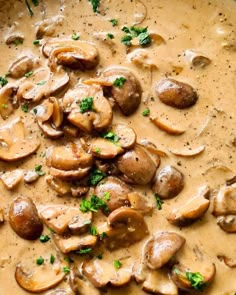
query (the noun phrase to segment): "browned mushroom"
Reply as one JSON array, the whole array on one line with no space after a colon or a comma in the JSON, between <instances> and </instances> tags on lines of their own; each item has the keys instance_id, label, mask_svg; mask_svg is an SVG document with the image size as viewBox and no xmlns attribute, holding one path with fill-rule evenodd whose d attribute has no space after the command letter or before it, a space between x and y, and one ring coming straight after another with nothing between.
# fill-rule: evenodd
<instances>
[{"instance_id":1,"label":"browned mushroom","mask_svg":"<svg viewBox=\"0 0 236 295\"><path fill-rule=\"evenodd\" d=\"M177 108L182 109L187 108L195 104L198 98L198 96L194 88L188 84L173 79L167 78L160 81L159 81L156 87L156 91L158 96L161 101L167 105Z\"/></svg>"},{"instance_id":2,"label":"browned mushroom","mask_svg":"<svg viewBox=\"0 0 236 295\"><path fill-rule=\"evenodd\" d=\"M34 153L38 148L40 144L39 140L35 138L29 136L25 136L25 127L23 122L21 118L17 117L17 118L10 122L0 127L0 159L9 162L15 161L26 157Z\"/></svg>"},{"instance_id":3,"label":"browned mushroom","mask_svg":"<svg viewBox=\"0 0 236 295\"><path fill-rule=\"evenodd\" d=\"M185 131L185 130L175 126L171 123L164 120L158 117L154 117L154 118L151 117L150 119L152 123L156 126L161 130L166 132L167 133L171 135L180 135L184 133Z\"/></svg>"},{"instance_id":4,"label":"browned mushroom","mask_svg":"<svg viewBox=\"0 0 236 295\"><path fill-rule=\"evenodd\" d=\"M118 137L119 138L118 143L121 147L125 149L129 149L133 148L136 142L136 134L134 130L132 128L122 124L112 125L112 130Z\"/></svg>"},{"instance_id":5,"label":"browned mushroom","mask_svg":"<svg viewBox=\"0 0 236 295\"><path fill-rule=\"evenodd\" d=\"M195 50L187 50L184 52L184 56L189 64L194 67L197 68L204 68L210 64L211 62L211 60L202 53Z\"/></svg>"},{"instance_id":6,"label":"browned mushroom","mask_svg":"<svg viewBox=\"0 0 236 295\"><path fill-rule=\"evenodd\" d=\"M152 189L160 198L164 199L176 197L182 190L184 186L184 177L182 173L174 167L172 166L165 166L164 168L156 173L153 183Z\"/></svg>"},{"instance_id":7,"label":"browned mushroom","mask_svg":"<svg viewBox=\"0 0 236 295\"><path fill-rule=\"evenodd\" d=\"M105 159L112 159L116 157L118 155L124 152L123 148L120 147L119 143L114 143L106 139L102 138L93 138L91 142L91 150L94 156L98 158Z\"/></svg>"},{"instance_id":8,"label":"browned mushroom","mask_svg":"<svg viewBox=\"0 0 236 295\"><path fill-rule=\"evenodd\" d=\"M17 198L13 200L10 206L9 211L9 222L12 228L21 238L29 240L34 240L38 238L41 234L43 230L43 225L39 217L37 209L35 205L31 199L27 197L17 197Z\"/></svg>"},{"instance_id":9,"label":"browned mushroom","mask_svg":"<svg viewBox=\"0 0 236 295\"><path fill-rule=\"evenodd\" d=\"M208 197L210 192L209 188L210 187L206 186L199 190L199 195L193 198L192 198L183 205L181 207L173 209L172 211L167 218L170 223L179 226L183 226L188 225L192 223L203 216L209 208L210 202L206 197Z\"/></svg>"},{"instance_id":10,"label":"browned mushroom","mask_svg":"<svg viewBox=\"0 0 236 295\"><path fill-rule=\"evenodd\" d=\"M61 180L57 178L55 178L50 175L46 177L46 180L49 186L61 196L69 195L71 192L71 185L68 183Z\"/></svg>"},{"instance_id":11,"label":"browned mushroom","mask_svg":"<svg viewBox=\"0 0 236 295\"><path fill-rule=\"evenodd\" d=\"M35 170L27 170L29 171L25 171L24 174L24 182L29 184L30 183L34 182L41 177L40 176Z\"/></svg>"},{"instance_id":12,"label":"browned mushroom","mask_svg":"<svg viewBox=\"0 0 236 295\"><path fill-rule=\"evenodd\" d=\"M94 259L84 263L82 267L82 271L84 275L95 287L100 288L104 287L109 284L112 286L116 287L120 287L125 285L130 282L132 274L132 264L128 259L128 262L124 260L124 262L122 259L122 266L118 269L116 269L112 263L107 262L103 260Z\"/></svg>"},{"instance_id":13,"label":"browned mushroom","mask_svg":"<svg viewBox=\"0 0 236 295\"><path fill-rule=\"evenodd\" d=\"M236 233L236 215L229 215L225 216L221 216L217 218L217 223L220 227L220 228L226 232L231 233Z\"/></svg>"},{"instance_id":14,"label":"browned mushroom","mask_svg":"<svg viewBox=\"0 0 236 295\"><path fill-rule=\"evenodd\" d=\"M16 268L15 274L15 278L20 287L29 292L34 293L39 293L45 291L54 287L60 283L64 278L66 274L63 270L63 267L65 267L59 259L56 259L53 264L45 264L39 268L38 266L34 267L34 270L30 270L29 267L23 266L22 264L18 264Z\"/></svg>"},{"instance_id":15,"label":"browned mushroom","mask_svg":"<svg viewBox=\"0 0 236 295\"><path fill-rule=\"evenodd\" d=\"M110 176L112 177L108 177L98 184L95 189L95 193L98 197L107 199L107 205L109 209L109 213L120 207L125 206L129 204L128 198L127 198L129 193L131 192L130 188L122 181L118 178L114 177Z\"/></svg>"},{"instance_id":16,"label":"browned mushroom","mask_svg":"<svg viewBox=\"0 0 236 295\"><path fill-rule=\"evenodd\" d=\"M23 77L26 73L30 72L33 68L33 58L30 56L23 56L19 58L11 64L8 70L10 76L17 79Z\"/></svg>"},{"instance_id":17,"label":"browned mushroom","mask_svg":"<svg viewBox=\"0 0 236 295\"><path fill-rule=\"evenodd\" d=\"M65 18L61 15L57 15L57 16L49 18L50 19L46 19L36 24L38 25L36 31L36 38L37 40L41 39L46 36L46 37L50 37L54 36L57 27L63 23L64 19Z\"/></svg>"},{"instance_id":18,"label":"browned mushroom","mask_svg":"<svg viewBox=\"0 0 236 295\"><path fill-rule=\"evenodd\" d=\"M145 147L145 148L150 154L159 158L160 157L167 157L167 156L166 152L160 149L153 143L147 140L142 140L138 143L142 146Z\"/></svg>"},{"instance_id":19,"label":"browned mushroom","mask_svg":"<svg viewBox=\"0 0 236 295\"><path fill-rule=\"evenodd\" d=\"M88 222L86 225L85 220L87 223L87 221L91 222L92 220L92 212L82 213L78 208L74 207L70 207L62 205L49 205L44 207L40 209L40 215L43 221L49 228L53 229L56 233L61 234L63 233L71 227L75 232L76 228L78 230L83 228L87 228L88 224ZM75 219L73 218L76 218L77 223L75 223Z\"/></svg>"},{"instance_id":20,"label":"browned mushroom","mask_svg":"<svg viewBox=\"0 0 236 295\"><path fill-rule=\"evenodd\" d=\"M132 192L128 193L127 197L131 207L132 208L139 211L140 212L144 214L150 213L153 209L154 207L154 203L153 203L149 200L143 194L136 192Z\"/></svg>"},{"instance_id":21,"label":"browned mushroom","mask_svg":"<svg viewBox=\"0 0 236 295\"><path fill-rule=\"evenodd\" d=\"M8 45L13 45L11 44L17 45L22 44L24 41L24 35L23 35L20 33L16 32L12 34L7 36L5 40L5 43Z\"/></svg>"},{"instance_id":22,"label":"browned mushroom","mask_svg":"<svg viewBox=\"0 0 236 295\"><path fill-rule=\"evenodd\" d=\"M154 161L144 148L139 145L136 145L133 149L128 151L122 155L118 157L117 164L118 168L127 178L132 180L134 183L139 184L147 184L151 182L155 174L157 167L160 163L156 164Z\"/></svg>"},{"instance_id":23,"label":"browned mushroom","mask_svg":"<svg viewBox=\"0 0 236 295\"><path fill-rule=\"evenodd\" d=\"M56 289L51 291L50 291L45 294L46 295L66 295L69 293L64 289Z\"/></svg>"},{"instance_id":24,"label":"browned mushroom","mask_svg":"<svg viewBox=\"0 0 236 295\"><path fill-rule=\"evenodd\" d=\"M43 52L46 57L49 57L49 62L51 67L55 67L55 63L61 65L75 69L85 70L92 69L98 64L98 52L95 46L90 43L82 41L76 41L68 39L60 39L50 39L44 44L43 48Z\"/></svg>"},{"instance_id":25,"label":"browned mushroom","mask_svg":"<svg viewBox=\"0 0 236 295\"><path fill-rule=\"evenodd\" d=\"M5 219L3 210L0 206L0 225L4 223Z\"/></svg>"},{"instance_id":26,"label":"browned mushroom","mask_svg":"<svg viewBox=\"0 0 236 295\"><path fill-rule=\"evenodd\" d=\"M234 183L233 185L229 186L222 187L219 191L216 197L214 198L213 203L213 210L212 214L216 217L223 215L228 215L233 214L231 215L236 215L236 186Z\"/></svg>"},{"instance_id":27,"label":"browned mushroom","mask_svg":"<svg viewBox=\"0 0 236 295\"><path fill-rule=\"evenodd\" d=\"M182 248L185 243L185 238L174 232L159 232L149 239L145 246L145 255L147 266L151 269L158 269L170 261L171 258Z\"/></svg>"},{"instance_id":28,"label":"browned mushroom","mask_svg":"<svg viewBox=\"0 0 236 295\"><path fill-rule=\"evenodd\" d=\"M111 95L118 105L124 115L130 115L135 112L139 105L141 100L142 91L141 86L135 75L126 68L122 67L113 67L109 68L103 72L103 77L112 83L111 90ZM120 80L121 78L123 82L120 84L115 82Z\"/></svg>"},{"instance_id":29,"label":"browned mushroom","mask_svg":"<svg viewBox=\"0 0 236 295\"><path fill-rule=\"evenodd\" d=\"M6 172L1 176L1 180L8 190L12 190L12 189L16 188L23 178L23 171L21 169L17 169L15 170Z\"/></svg>"},{"instance_id":30,"label":"browned mushroom","mask_svg":"<svg viewBox=\"0 0 236 295\"><path fill-rule=\"evenodd\" d=\"M224 255L217 255L217 257L219 260L224 262L225 264L226 265L231 268L236 268L236 260L228 257Z\"/></svg>"},{"instance_id":31,"label":"browned mushroom","mask_svg":"<svg viewBox=\"0 0 236 295\"><path fill-rule=\"evenodd\" d=\"M14 111L14 107L17 107L17 104L14 98L17 91L17 88L12 84L7 84L6 86L1 89L0 90L0 113L2 117L4 120L8 118L13 112Z\"/></svg>"}]
</instances>

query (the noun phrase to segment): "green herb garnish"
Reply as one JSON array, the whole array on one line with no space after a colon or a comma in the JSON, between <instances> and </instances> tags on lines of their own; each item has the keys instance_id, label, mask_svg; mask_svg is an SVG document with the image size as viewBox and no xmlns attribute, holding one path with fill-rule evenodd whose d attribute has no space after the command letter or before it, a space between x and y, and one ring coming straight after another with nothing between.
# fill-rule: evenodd
<instances>
[{"instance_id":1,"label":"green herb garnish","mask_svg":"<svg viewBox=\"0 0 236 295\"><path fill-rule=\"evenodd\" d=\"M150 109L148 108L146 108L142 113L143 116L148 116L150 113Z\"/></svg>"},{"instance_id":2,"label":"green herb garnish","mask_svg":"<svg viewBox=\"0 0 236 295\"><path fill-rule=\"evenodd\" d=\"M91 225L89 228L89 233L92 235L96 236L98 233L97 228Z\"/></svg>"},{"instance_id":3,"label":"green herb garnish","mask_svg":"<svg viewBox=\"0 0 236 295\"><path fill-rule=\"evenodd\" d=\"M0 106L4 109L7 109L8 108L7 104L3 104Z\"/></svg>"},{"instance_id":4,"label":"green herb garnish","mask_svg":"<svg viewBox=\"0 0 236 295\"><path fill-rule=\"evenodd\" d=\"M107 33L107 37L110 39L114 39L114 35L111 33Z\"/></svg>"},{"instance_id":5,"label":"green herb garnish","mask_svg":"<svg viewBox=\"0 0 236 295\"><path fill-rule=\"evenodd\" d=\"M39 242L45 243L49 241L50 239L51 238L47 235L41 235L39 239L41 241Z\"/></svg>"},{"instance_id":6,"label":"green herb garnish","mask_svg":"<svg viewBox=\"0 0 236 295\"><path fill-rule=\"evenodd\" d=\"M106 203L100 198L95 195L92 195L90 200L84 199L83 198L80 204L80 211L84 213L89 211L96 212L100 209L102 209L106 212L110 211L109 210Z\"/></svg>"},{"instance_id":7,"label":"green herb garnish","mask_svg":"<svg viewBox=\"0 0 236 295\"><path fill-rule=\"evenodd\" d=\"M119 260L114 260L113 264L116 269L117 269L121 268L122 264Z\"/></svg>"},{"instance_id":8,"label":"green herb garnish","mask_svg":"<svg viewBox=\"0 0 236 295\"><path fill-rule=\"evenodd\" d=\"M105 193L104 191L104 199L107 201L111 200L110 199L110 193L106 191Z\"/></svg>"},{"instance_id":9,"label":"green herb garnish","mask_svg":"<svg viewBox=\"0 0 236 295\"><path fill-rule=\"evenodd\" d=\"M103 255L101 253L96 256L96 257L101 260L103 257Z\"/></svg>"},{"instance_id":10,"label":"green herb garnish","mask_svg":"<svg viewBox=\"0 0 236 295\"><path fill-rule=\"evenodd\" d=\"M64 260L70 263L73 263L75 261L69 257L64 257Z\"/></svg>"},{"instance_id":11,"label":"green herb garnish","mask_svg":"<svg viewBox=\"0 0 236 295\"><path fill-rule=\"evenodd\" d=\"M156 200L158 210L161 210L162 208L162 204L164 203L156 193L154 196Z\"/></svg>"},{"instance_id":12,"label":"green herb garnish","mask_svg":"<svg viewBox=\"0 0 236 295\"><path fill-rule=\"evenodd\" d=\"M128 34L128 35L123 36L121 39L121 43L122 43L127 46L130 46L131 44L131 40L134 38L132 36Z\"/></svg>"},{"instance_id":13,"label":"green herb garnish","mask_svg":"<svg viewBox=\"0 0 236 295\"><path fill-rule=\"evenodd\" d=\"M40 170L42 169L42 165L39 165L35 167L35 172L40 176L46 175L45 174L45 172Z\"/></svg>"},{"instance_id":14,"label":"green herb garnish","mask_svg":"<svg viewBox=\"0 0 236 295\"><path fill-rule=\"evenodd\" d=\"M117 77L113 83L113 85L121 89L126 81L126 78L122 77L119 77L118 79Z\"/></svg>"},{"instance_id":15,"label":"green herb garnish","mask_svg":"<svg viewBox=\"0 0 236 295\"><path fill-rule=\"evenodd\" d=\"M73 40L79 40L80 36L78 34L74 33L75 34L71 34L73 35L71 36Z\"/></svg>"},{"instance_id":16,"label":"green herb garnish","mask_svg":"<svg viewBox=\"0 0 236 295\"><path fill-rule=\"evenodd\" d=\"M34 5L34 6L38 6L39 5L39 1L37 0L31 0Z\"/></svg>"},{"instance_id":17,"label":"green herb garnish","mask_svg":"<svg viewBox=\"0 0 236 295\"><path fill-rule=\"evenodd\" d=\"M103 232L99 235L100 239L101 240L103 240L106 236L107 238L107 236L106 232Z\"/></svg>"},{"instance_id":18,"label":"green herb garnish","mask_svg":"<svg viewBox=\"0 0 236 295\"><path fill-rule=\"evenodd\" d=\"M148 32L143 32L145 33L140 33L142 34L138 35L139 44L142 46L143 46L147 45L151 43L151 38Z\"/></svg>"},{"instance_id":19,"label":"green herb garnish","mask_svg":"<svg viewBox=\"0 0 236 295\"><path fill-rule=\"evenodd\" d=\"M147 30L147 27L144 28L140 27L132 26L129 28L125 26L122 29L122 31L126 33L128 35L123 36L121 40L122 43L128 46L132 45L131 44L131 40L134 38L137 38L139 42L140 45L143 46L147 45L151 43L151 39L150 35Z\"/></svg>"},{"instance_id":20,"label":"green herb garnish","mask_svg":"<svg viewBox=\"0 0 236 295\"><path fill-rule=\"evenodd\" d=\"M67 274L70 273L70 268L68 267L63 267L62 271Z\"/></svg>"},{"instance_id":21,"label":"green herb garnish","mask_svg":"<svg viewBox=\"0 0 236 295\"><path fill-rule=\"evenodd\" d=\"M6 75L5 77L0 77L0 86L2 87L6 85L7 83L8 85L8 80L6 79Z\"/></svg>"},{"instance_id":22,"label":"green herb garnish","mask_svg":"<svg viewBox=\"0 0 236 295\"><path fill-rule=\"evenodd\" d=\"M75 252L78 254L82 254L81 255L90 253L92 250L92 248L83 248L85 249L81 249Z\"/></svg>"},{"instance_id":23,"label":"green herb garnish","mask_svg":"<svg viewBox=\"0 0 236 295\"><path fill-rule=\"evenodd\" d=\"M33 71L28 71L30 72L27 72L24 76L28 78L29 77L33 74Z\"/></svg>"},{"instance_id":24,"label":"green herb garnish","mask_svg":"<svg viewBox=\"0 0 236 295\"><path fill-rule=\"evenodd\" d=\"M30 16L32 17L34 14L27 0L25 0L25 3L26 5Z\"/></svg>"},{"instance_id":25,"label":"green herb garnish","mask_svg":"<svg viewBox=\"0 0 236 295\"><path fill-rule=\"evenodd\" d=\"M33 43L33 45L39 45L40 43L40 41L38 40L34 40Z\"/></svg>"},{"instance_id":26,"label":"green herb garnish","mask_svg":"<svg viewBox=\"0 0 236 295\"><path fill-rule=\"evenodd\" d=\"M52 253L50 256L50 262L52 265L55 261L55 257Z\"/></svg>"},{"instance_id":27,"label":"green herb garnish","mask_svg":"<svg viewBox=\"0 0 236 295\"><path fill-rule=\"evenodd\" d=\"M100 0L89 0L89 1L91 4L94 12L97 13L98 13L98 8L100 4Z\"/></svg>"},{"instance_id":28,"label":"green herb garnish","mask_svg":"<svg viewBox=\"0 0 236 295\"><path fill-rule=\"evenodd\" d=\"M21 106L22 111L26 113L28 112L28 104L25 104Z\"/></svg>"},{"instance_id":29,"label":"green herb garnish","mask_svg":"<svg viewBox=\"0 0 236 295\"><path fill-rule=\"evenodd\" d=\"M36 259L36 264L38 265L42 265L44 263L44 259L41 255L40 257Z\"/></svg>"},{"instance_id":30,"label":"green herb garnish","mask_svg":"<svg viewBox=\"0 0 236 295\"><path fill-rule=\"evenodd\" d=\"M44 85L45 85L47 81L44 80L39 82L36 84L41 86Z\"/></svg>"},{"instance_id":31,"label":"green herb garnish","mask_svg":"<svg viewBox=\"0 0 236 295\"><path fill-rule=\"evenodd\" d=\"M102 135L103 138L108 140L114 143L117 143L119 141L119 137L113 132L112 131L108 132Z\"/></svg>"},{"instance_id":32,"label":"green herb garnish","mask_svg":"<svg viewBox=\"0 0 236 295\"><path fill-rule=\"evenodd\" d=\"M90 182L90 184L95 186L96 185L105 177L106 177L106 174L103 172L97 169L96 169L92 171L89 182Z\"/></svg>"},{"instance_id":33,"label":"green herb garnish","mask_svg":"<svg viewBox=\"0 0 236 295\"><path fill-rule=\"evenodd\" d=\"M116 19L111 19L110 22L111 22L113 27L117 25L118 24L118 20Z\"/></svg>"},{"instance_id":34,"label":"green herb garnish","mask_svg":"<svg viewBox=\"0 0 236 295\"><path fill-rule=\"evenodd\" d=\"M93 107L93 97L87 97L83 98L79 104L80 112L83 113L87 112L88 111L94 110Z\"/></svg>"},{"instance_id":35,"label":"green herb garnish","mask_svg":"<svg viewBox=\"0 0 236 295\"><path fill-rule=\"evenodd\" d=\"M101 153L101 149L99 148L95 148L95 153L100 154Z\"/></svg>"},{"instance_id":36,"label":"green herb garnish","mask_svg":"<svg viewBox=\"0 0 236 295\"><path fill-rule=\"evenodd\" d=\"M203 283L203 276L198 272L195 273L191 272L186 272L186 276L191 285L195 290L202 291L203 289L206 284Z\"/></svg>"}]
</instances>

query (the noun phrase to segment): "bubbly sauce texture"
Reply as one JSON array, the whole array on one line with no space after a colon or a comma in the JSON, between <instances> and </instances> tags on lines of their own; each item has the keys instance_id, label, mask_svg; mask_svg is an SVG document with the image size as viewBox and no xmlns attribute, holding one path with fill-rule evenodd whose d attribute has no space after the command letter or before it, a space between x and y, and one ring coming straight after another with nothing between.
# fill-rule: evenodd
<instances>
[{"instance_id":1,"label":"bubbly sauce texture","mask_svg":"<svg viewBox=\"0 0 236 295\"><path fill-rule=\"evenodd\" d=\"M236 121L235 111L236 89L236 2L232 0L199 1L189 0L137 0L65 1L39 0L35 7L35 1L0 1L0 115L0 283L0 294L31 294L26 290L36 290L40 294L144 294L148 291L154 294L172 294L234 295L236 291ZM85 199L90 200L95 193L102 201L94 213L80 207ZM51 213L50 205L70 206L70 219L66 222L62 211ZM61 246L62 233L76 247L71 251ZM109 242L109 233L124 231L123 240ZM200 274L200 285L194 289L194 281L185 273ZM83 216L80 227L69 223L75 214ZM34 202L36 209L25 199L20 203L11 203L16 197L28 197ZM122 192L108 193L110 183L121 190L119 180L123 180ZM108 164L109 168L106 172L109 180L96 185L105 175L101 170ZM49 226L50 214L55 214L56 227ZM95 183L91 180L91 172L100 171ZM16 68L14 62L23 57L26 61ZM113 127L121 124L131 128L121 129ZM41 242L42 235L50 237L49 241ZM172 183L164 183L172 172ZM21 217L22 208L26 208L27 216ZM170 193L168 185L178 187ZM26 232L28 221L33 230ZM108 233L108 237L98 237L103 232ZM124 197L116 203L118 193ZM138 206L135 192L140 196ZM119 288L119 281L127 283ZM78 276L78 287L73 276ZM39 289L47 283L52 286ZM39 257L45 259L40 266ZM172 250L163 253L161 248ZM49 42L61 42L58 46ZM176 102L182 95L181 104ZM69 232L63 228L64 221ZM126 94L121 91L129 87Z\"/></svg>"}]
</instances>

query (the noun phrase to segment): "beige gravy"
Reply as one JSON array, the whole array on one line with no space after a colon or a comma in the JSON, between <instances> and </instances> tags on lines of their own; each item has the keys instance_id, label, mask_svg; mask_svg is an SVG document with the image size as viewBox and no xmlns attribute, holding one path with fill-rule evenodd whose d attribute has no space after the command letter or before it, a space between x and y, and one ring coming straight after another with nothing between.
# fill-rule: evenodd
<instances>
[{"instance_id":1,"label":"beige gravy","mask_svg":"<svg viewBox=\"0 0 236 295\"><path fill-rule=\"evenodd\" d=\"M235 176L236 170L236 123L235 108L236 86L236 2L232 0L199 1L191 0L145 0L145 7L140 0L127 1L102 0L100 4L100 13L95 14L88 0L75 1L71 0L63 1L41 0L36 8L30 0L29 2L34 14L31 18L24 0L14 1L0 1L0 76L5 76L10 66L19 56L34 55L38 69L48 64L48 59L43 56L40 45L33 45L37 26L42 20L55 18L58 22L53 29L52 37L69 38L74 34L79 34L80 40L91 42L99 51L99 63L95 70L87 71L70 71L71 87L79 79L95 78L108 66L123 66L129 68L141 83L143 91L141 104L134 114L127 117L114 110L113 123L122 123L133 128L137 134L137 141L146 140L154 143L162 151L166 153L168 157L161 157L160 169L167 165L172 165L183 172L185 187L177 197L165 200L162 206L162 210L154 209L151 215L146 215L145 219L150 233L148 237L132 246L114 251L103 250L103 260L112 264L114 260L121 260L130 257L135 261L140 258L145 241L154 233L160 231L174 231L186 238L186 243L176 256L178 261L188 262L193 251L197 249L205 259L215 264L216 274L213 282L200 293L206 295L234 295L236 291L236 268L230 268L216 257L224 255L236 260L236 244L235 233L226 233L216 224L216 219L212 214L212 199L227 180ZM22 169L33 169L38 165L42 165L42 170L47 173L31 184L27 184L22 181L14 190L7 190L0 180L0 208L4 210L5 221L0 227L0 295L11 294L29 294L19 286L15 280L14 275L17 263L21 262L30 264L32 268L38 267L34 261L40 256L49 259L51 253L56 254L56 248L52 239L46 243L42 243L38 240L28 241L17 236L10 226L8 220L8 212L11 201L18 196L26 196L31 198L39 209L41 205L52 204L63 204L79 208L81 198L60 197L49 187L44 178L49 173L43 154L50 145L66 144L67 139L50 140L45 138L35 122L32 112L24 113L20 107L4 121L0 116L0 127L18 117L22 117L30 134L39 138L41 144L36 153L20 161L9 163L0 160L0 172ZM184 204L188 199L197 195L198 189L205 185L209 185L211 192L211 205L203 218L189 226L180 228L169 223L166 218L173 208ZM199 97L195 105L182 110L167 106L158 99L155 89L157 82L163 77L169 77L189 84L196 89ZM148 27L148 31L153 37L151 45L147 47L127 48L121 41L123 25L129 27L141 21L138 27ZM171 135L161 130L149 120L156 116L186 131L180 135ZM107 294L147 294L133 281L126 286L118 289L108 288ZM198 52L210 59L211 63L204 67L193 66L186 54L187 49ZM204 145L204 151L195 156L185 157L174 155L172 151L180 152L197 148ZM24 37L23 44L5 45L6 38L16 33ZM135 186L135 190L145 193L148 199L153 202L154 196L149 187ZM148 55L146 59L140 59L136 62L132 61L132 54L141 49ZM68 280L66 279L53 289L64 288L68 294L74 294L70 290ZM150 108L150 116L143 116L142 113L146 108ZM18 79L7 77L9 83L17 83ZM112 26L111 19L117 19L118 25ZM43 234L50 234L49 230L44 226ZM82 259L72 255L76 263ZM107 33L113 34L114 38L109 40ZM44 36L42 44L50 37Z\"/></svg>"}]
</instances>

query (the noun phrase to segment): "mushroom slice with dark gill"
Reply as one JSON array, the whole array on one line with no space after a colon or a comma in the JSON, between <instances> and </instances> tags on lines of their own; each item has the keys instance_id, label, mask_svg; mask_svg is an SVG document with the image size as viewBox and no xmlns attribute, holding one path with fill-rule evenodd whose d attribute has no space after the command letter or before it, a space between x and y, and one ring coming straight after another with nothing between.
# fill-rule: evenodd
<instances>
[{"instance_id":1,"label":"mushroom slice with dark gill","mask_svg":"<svg viewBox=\"0 0 236 295\"><path fill-rule=\"evenodd\" d=\"M35 266L33 270L30 269L22 264L18 264L16 267L15 278L19 286L25 290L32 293L39 293L51 289L57 285L63 280L66 275L63 271L63 267L65 267L57 257L53 264L48 264L46 263L41 266Z\"/></svg>"},{"instance_id":2,"label":"mushroom slice with dark gill","mask_svg":"<svg viewBox=\"0 0 236 295\"><path fill-rule=\"evenodd\" d=\"M12 189L16 188L23 178L23 170L19 169L14 169L16 170L5 172L1 177L1 179L3 183L8 190L14 190Z\"/></svg>"},{"instance_id":3,"label":"mushroom slice with dark gill","mask_svg":"<svg viewBox=\"0 0 236 295\"><path fill-rule=\"evenodd\" d=\"M217 255L217 257L219 260L224 262L225 264L226 265L231 268L236 268L236 259L233 259L227 256L223 255Z\"/></svg>"},{"instance_id":4,"label":"mushroom slice with dark gill","mask_svg":"<svg viewBox=\"0 0 236 295\"><path fill-rule=\"evenodd\" d=\"M16 197L12 202L9 209L9 222L12 228L16 233L18 235L22 238L28 240L34 240L38 238L41 234L43 230L43 226L42 222L39 217L37 209L35 205L32 200L28 197Z\"/></svg>"},{"instance_id":5,"label":"mushroom slice with dark gill","mask_svg":"<svg viewBox=\"0 0 236 295\"><path fill-rule=\"evenodd\" d=\"M184 53L184 57L191 67L193 66L193 67L202 69L211 64L211 60L206 56L202 53L195 50L186 50Z\"/></svg>"},{"instance_id":6,"label":"mushroom slice with dark gill","mask_svg":"<svg viewBox=\"0 0 236 295\"><path fill-rule=\"evenodd\" d=\"M217 223L220 227L223 230L228 233L236 233L236 215L228 215L226 216L219 216L217 219Z\"/></svg>"},{"instance_id":7,"label":"mushroom slice with dark gill","mask_svg":"<svg viewBox=\"0 0 236 295\"><path fill-rule=\"evenodd\" d=\"M156 163L146 150L142 146L138 145L134 145L136 146L131 150L129 150L122 155L118 157L117 164L118 168L125 176L136 184L147 184L151 182L154 176L159 163Z\"/></svg>"},{"instance_id":8,"label":"mushroom slice with dark gill","mask_svg":"<svg viewBox=\"0 0 236 295\"><path fill-rule=\"evenodd\" d=\"M178 81L173 79L167 78L166 78L159 81L156 87L156 92L159 98L164 104L180 109L182 109L190 107L195 104L198 98L197 92L196 91L193 87L186 83Z\"/></svg>"},{"instance_id":9,"label":"mushroom slice with dark gill","mask_svg":"<svg viewBox=\"0 0 236 295\"><path fill-rule=\"evenodd\" d=\"M213 210L212 214L216 217L223 215L236 215L236 184L234 184L230 186L225 186L221 187L218 193L213 200Z\"/></svg>"},{"instance_id":10,"label":"mushroom slice with dark gill","mask_svg":"<svg viewBox=\"0 0 236 295\"><path fill-rule=\"evenodd\" d=\"M49 39L44 45L42 50L45 56L49 58L49 63L52 69L56 64L65 66L73 69L88 70L92 69L96 67L98 63L98 52L96 48L93 44L87 42L81 41L76 41L68 39L61 39L55 38L57 39Z\"/></svg>"},{"instance_id":11,"label":"mushroom slice with dark gill","mask_svg":"<svg viewBox=\"0 0 236 295\"><path fill-rule=\"evenodd\" d=\"M158 269L170 261L175 254L182 248L185 243L185 238L174 232L159 232L149 239L145 246L145 257L147 265L150 269Z\"/></svg>"},{"instance_id":12,"label":"mushroom slice with dark gill","mask_svg":"<svg viewBox=\"0 0 236 295\"><path fill-rule=\"evenodd\" d=\"M199 189L199 192L197 196L192 198L185 203L185 204L177 208L173 209L167 218L170 223L179 226L183 226L188 225L192 223L200 218L204 216L204 215L208 209L210 204L210 201L206 198L209 197L210 191L209 187L207 186L206 186Z\"/></svg>"},{"instance_id":13,"label":"mushroom slice with dark gill","mask_svg":"<svg viewBox=\"0 0 236 295\"><path fill-rule=\"evenodd\" d=\"M100 288L104 287L109 284L110 285L116 287L120 287L125 285L129 283L131 279L132 275L132 263L130 259L122 260L122 266L118 269L116 269L114 265L111 263L107 262L103 260L93 259L83 264L82 269L83 274L95 287Z\"/></svg>"},{"instance_id":14,"label":"mushroom slice with dark gill","mask_svg":"<svg viewBox=\"0 0 236 295\"><path fill-rule=\"evenodd\" d=\"M17 87L12 84L7 84L6 86L0 89L0 113L2 117L4 120L8 118L14 111L14 108L17 108L17 103L15 100L15 95L17 91Z\"/></svg>"},{"instance_id":15,"label":"mushroom slice with dark gill","mask_svg":"<svg viewBox=\"0 0 236 295\"><path fill-rule=\"evenodd\" d=\"M23 77L26 73L30 72L33 68L33 57L31 56L22 56L13 62L10 66L8 70L10 76L16 79Z\"/></svg>"},{"instance_id":16,"label":"mushroom slice with dark gill","mask_svg":"<svg viewBox=\"0 0 236 295\"><path fill-rule=\"evenodd\" d=\"M114 67L106 69L103 73L103 77L108 81L111 82L111 86L107 88L110 89L112 98L116 101L122 113L127 116L135 112L141 102L142 90L141 86L138 80L132 72L128 69L124 67Z\"/></svg>"},{"instance_id":17,"label":"mushroom slice with dark gill","mask_svg":"<svg viewBox=\"0 0 236 295\"><path fill-rule=\"evenodd\" d=\"M167 165L169 166L165 166L162 170L158 171L157 172L153 181L153 184L152 189L160 198L165 199L176 197L182 190L184 186L184 177L182 173L177 169L175 167L171 166Z\"/></svg>"},{"instance_id":18,"label":"mushroom slice with dark gill","mask_svg":"<svg viewBox=\"0 0 236 295\"><path fill-rule=\"evenodd\" d=\"M39 140L33 137L25 135L26 129L24 124L21 118L17 117L17 118L0 127L0 159L9 162L16 161L20 159L24 158L34 153L38 148L40 144Z\"/></svg>"}]
</instances>

